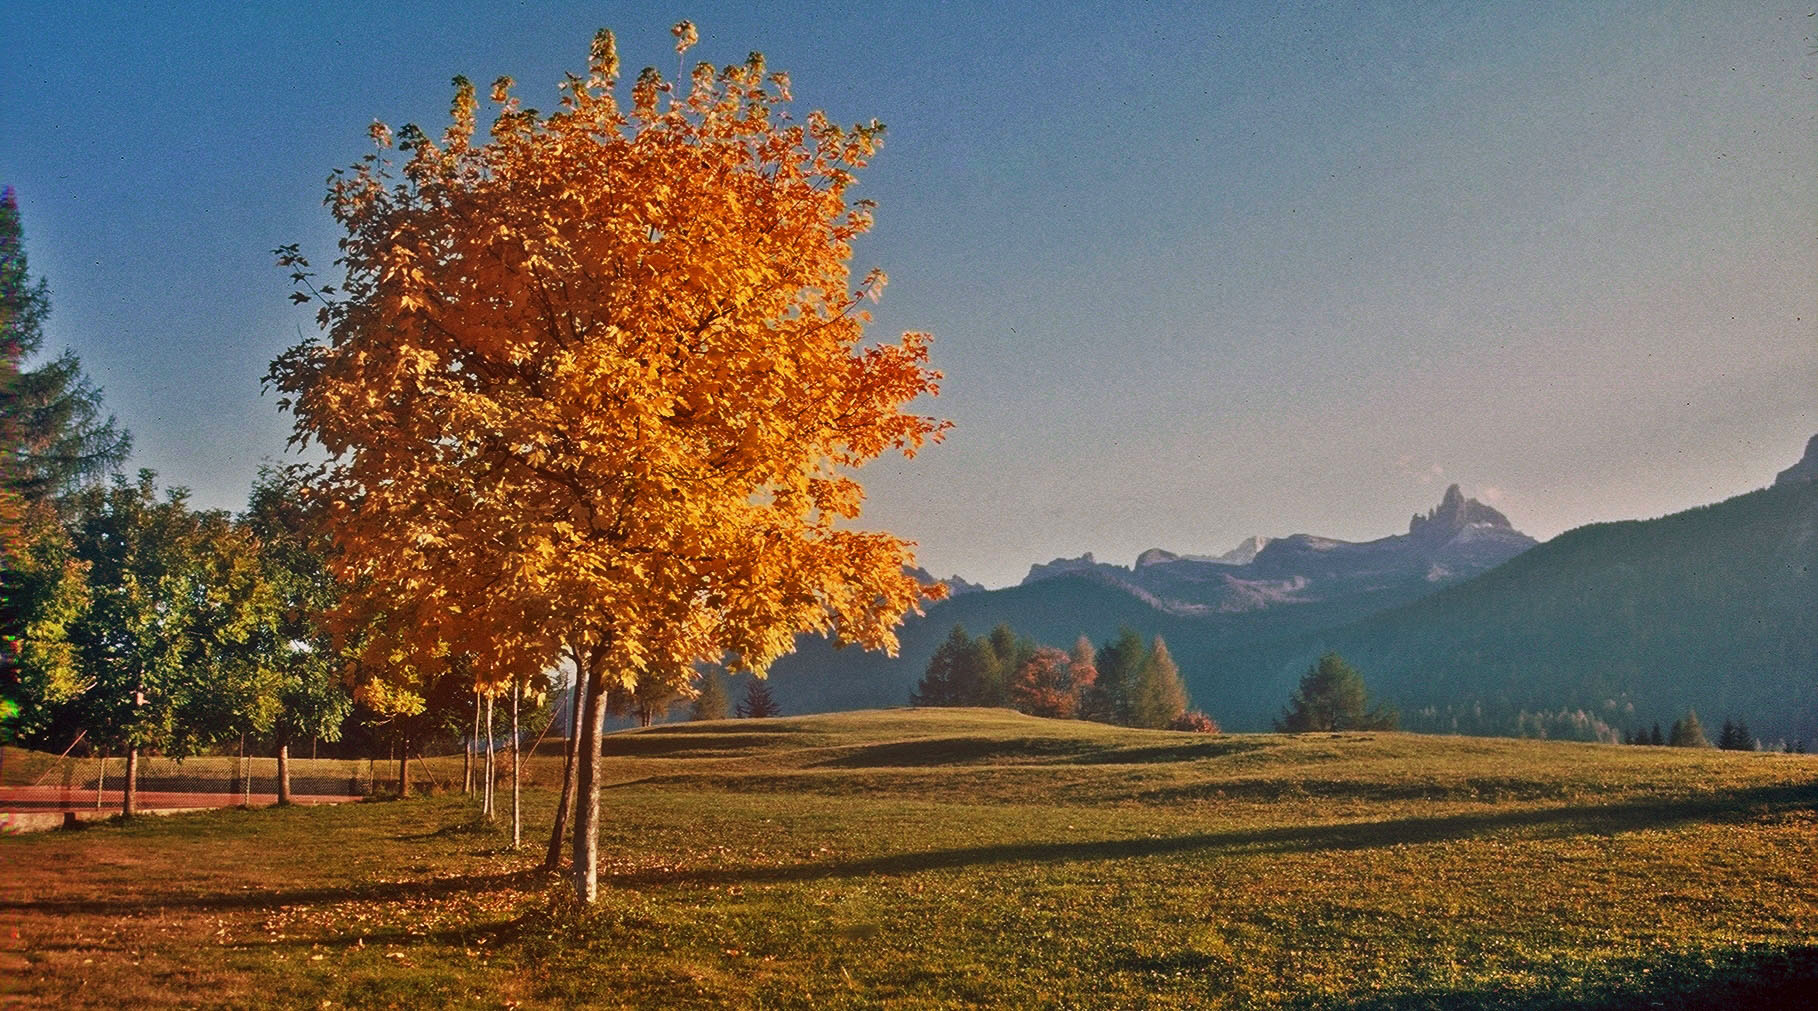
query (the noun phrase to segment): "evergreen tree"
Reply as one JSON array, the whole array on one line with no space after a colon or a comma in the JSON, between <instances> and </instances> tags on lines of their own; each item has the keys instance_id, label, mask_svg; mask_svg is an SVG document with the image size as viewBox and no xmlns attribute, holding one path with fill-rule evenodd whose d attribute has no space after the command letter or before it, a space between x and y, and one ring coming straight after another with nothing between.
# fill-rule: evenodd
<instances>
[{"instance_id":1,"label":"evergreen tree","mask_svg":"<svg viewBox=\"0 0 1818 1011\"><path fill-rule=\"evenodd\" d=\"M45 731L51 708L74 697L81 684L67 630L87 603L83 569L55 506L78 488L119 470L131 442L112 417L101 420L101 393L88 380L71 351L33 367L28 362L43 349L43 325L51 307L47 282L30 276L15 192L10 186L0 189L0 742Z\"/></svg>"},{"instance_id":2,"label":"evergreen tree","mask_svg":"<svg viewBox=\"0 0 1818 1011\"><path fill-rule=\"evenodd\" d=\"M753 676L750 680L745 697L737 706L737 715L741 718L769 718L781 715L781 710L773 698L766 679Z\"/></svg>"},{"instance_id":3,"label":"evergreen tree","mask_svg":"<svg viewBox=\"0 0 1818 1011\"><path fill-rule=\"evenodd\" d=\"M700 682L699 693L693 701L690 711L692 720L725 720L730 714L730 702L724 675L716 668L707 670L702 676Z\"/></svg>"},{"instance_id":4,"label":"evergreen tree","mask_svg":"<svg viewBox=\"0 0 1818 1011\"><path fill-rule=\"evenodd\" d=\"M962 625L955 624L947 637L936 649L925 670L924 675L911 696L911 704L917 706L957 706L967 704L961 697L961 683L966 680L964 670L970 658L976 651L973 641Z\"/></svg>"},{"instance_id":5,"label":"evergreen tree","mask_svg":"<svg viewBox=\"0 0 1818 1011\"><path fill-rule=\"evenodd\" d=\"M1675 722L1671 728L1668 744L1675 747L1709 748L1711 745L1694 710L1688 710L1686 716Z\"/></svg>"},{"instance_id":6,"label":"evergreen tree","mask_svg":"<svg viewBox=\"0 0 1818 1011\"><path fill-rule=\"evenodd\" d=\"M968 704L990 707L1008 705L1010 682L1018 670L1033 657L1037 648L1033 641L1017 634L1007 623L1001 623L992 629L987 644L991 661L982 672L974 701Z\"/></svg>"},{"instance_id":7,"label":"evergreen tree","mask_svg":"<svg viewBox=\"0 0 1818 1011\"><path fill-rule=\"evenodd\" d=\"M1099 649L1096 660L1097 683L1090 703L1087 707L1087 718L1126 725L1130 722L1130 697L1147 656L1147 648L1138 634L1127 626L1120 629L1117 639L1106 643Z\"/></svg>"},{"instance_id":8,"label":"evergreen tree","mask_svg":"<svg viewBox=\"0 0 1818 1011\"><path fill-rule=\"evenodd\" d=\"M30 278L15 193L10 186L0 190L0 362L0 449L0 483L27 505L60 497L118 470L128 455L131 440L112 416L102 418L101 391L90 383L73 352L68 351L31 369L25 363L43 348L43 325L50 308L47 282Z\"/></svg>"},{"instance_id":9,"label":"evergreen tree","mask_svg":"<svg viewBox=\"0 0 1818 1011\"><path fill-rule=\"evenodd\" d=\"M1381 707L1370 708L1363 677L1336 653L1327 653L1309 667L1292 696L1288 707L1274 725L1281 732L1357 730L1392 730L1397 726L1398 716L1394 710Z\"/></svg>"},{"instance_id":10,"label":"evergreen tree","mask_svg":"<svg viewBox=\"0 0 1818 1011\"><path fill-rule=\"evenodd\" d=\"M1738 720L1733 722L1726 719L1719 737L1718 747L1724 750L1755 751L1755 741L1745 722Z\"/></svg>"},{"instance_id":11,"label":"evergreen tree","mask_svg":"<svg viewBox=\"0 0 1818 1011\"><path fill-rule=\"evenodd\" d=\"M1157 636L1146 654L1129 694L1129 725L1149 729L1166 729L1186 713L1189 704L1184 682L1162 638Z\"/></svg>"},{"instance_id":12,"label":"evergreen tree","mask_svg":"<svg viewBox=\"0 0 1818 1011\"><path fill-rule=\"evenodd\" d=\"M1659 723L1655 721L1645 743L1651 746L1664 746L1666 742L1661 730Z\"/></svg>"}]
</instances>

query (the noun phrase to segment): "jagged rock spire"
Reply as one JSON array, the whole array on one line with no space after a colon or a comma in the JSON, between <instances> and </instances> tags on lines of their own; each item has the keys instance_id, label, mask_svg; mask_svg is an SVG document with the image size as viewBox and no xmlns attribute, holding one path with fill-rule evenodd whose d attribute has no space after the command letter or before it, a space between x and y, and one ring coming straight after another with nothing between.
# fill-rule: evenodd
<instances>
[{"instance_id":1,"label":"jagged rock spire","mask_svg":"<svg viewBox=\"0 0 1818 1011\"><path fill-rule=\"evenodd\" d=\"M1473 524L1480 524L1512 530L1512 524L1502 513L1474 499L1466 499L1458 484L1452 484L1446 491L1440 504L1423 517L1417 513L1412 517L1408 533L1413 536L1437 536L1448 537Z\"/></svg>"}]
</instances>

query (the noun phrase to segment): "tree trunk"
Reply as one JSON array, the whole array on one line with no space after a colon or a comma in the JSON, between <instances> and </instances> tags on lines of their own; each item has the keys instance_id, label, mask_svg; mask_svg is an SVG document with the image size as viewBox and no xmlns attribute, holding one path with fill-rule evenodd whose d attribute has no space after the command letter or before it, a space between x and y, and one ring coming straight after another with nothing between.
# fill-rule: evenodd
<instances>
[{"instance_id":1,"label":"tree trunk","mask_svg":"<svg viewBox=\"0 0 1818 1011\"><path fill-rule=\"evenodd\" d=\"M474 693L473 726L471 734L467 735L464 752L464 780L463 795L473 794L474 762L479 732L480 710L480 696L477 688Z\"/></svg>"},{"instance_id":2,"label":"tree trunk","mask_svg":"<svg viewBox=\"0 0 1818 1011\"><path fill-rule=\"evenodd\" d=\"M130 744L127 749L124 782L122 816L129 818L137 815L137 787L139 748L138 744Z\"/></svg>"},{"instance_id":3,"label":"tree trunk","mask_svg":"<svg viewBox=\"0 0 1818 1011\"><path fill-rule=\"evenodd\" d=\"M277 752L277 806L290 806L293 801L290 777L290 759L288 751L288 740L280 741Z\"/></svg>"},{"instance_id":4,"label":"tree trunk","mask_svg":"<svg viewBox=\"0 0 1818 1011\"><path fill-rule=\"evenodd\" d=\"M586 677L583 715L577 760L577 791L572 848L573 862L572 872L576 896L583 904L592 905L598 898L598 827L601 785L600 751L605 709L606 685L597 671L589 671Z\"/></svg>"},{"instance_id":5,"label":"tree trunk","mask_svg":"<svg viewBox=\"0 0 1818 1011\"><path fill-rule=\"evenodd\" d=\"M576 762L580 732L582 695L583 689L580 660L575 661L576 670L574 686L571 690L570 709L562 789L542 870L552 872L560 868L562 844L568 819L574 802Z\"/></svg>"},{"instance_id":6,"label":"tree trunk","mask_svg":"<svg viewBox=\"0 0 1818 1011\"><path fill-rule=\"evenodd\" d=\"M399 747L399 779L398 798L402 799L408 796L408 784L409 737L407 733L400 734Z\"/></svg>"},{"instance_id":7,"label":"tree trunk","mask_svg":"<svg viewBox=\"0 0 1818 1011\"><path fill-rule=\"evenodd\" d=\"M232 795L241 796L247 792L243 784L243 780L246 773L245 744L245 736L244 732L240 735L235 770L230 789Z\"/></svg>"},{"instance_id":8,"label":"tree trunk","mask_svg":"<svg viewBox=\"0 0 1818 1011\"><path fill-rule=\"evenodd\" d=\"M512 810L512 846L514 850L521 845L521 785L520 781L521 763L521 743L519 715L521 688L518 682L514 679L511 692L511 723L512 727L511 764L512 786L511 790Z\"/></svg>"},{"instance_id":9,"label":"tree trunk","mask_svg":"<svg viewBox=\"0 0 1818 1011\"><path fill-rule=\"evenodd\" d=\"M494 708L492 694L485 696L485 741L482 812L487 821L493 821L496 816L495 802L496 761L494 731Z\"/></svg>"}]
</instances>

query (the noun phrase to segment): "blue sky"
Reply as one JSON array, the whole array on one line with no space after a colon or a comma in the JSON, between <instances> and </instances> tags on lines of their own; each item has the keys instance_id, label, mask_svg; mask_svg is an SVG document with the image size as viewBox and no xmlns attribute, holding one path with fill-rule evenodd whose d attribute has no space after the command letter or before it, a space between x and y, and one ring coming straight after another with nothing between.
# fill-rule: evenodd
<instances>
[{"instance_id":1,"label":"blue sky","mask_svg":"<svg viewBox=\"0 0 1818 1011\"><path fill-rule=\"evenodd\" d=\"M365 154L368 122L443 124L453 75L515 77L527 104L550 106L562 72L582 69L593 29L613 27L627 65L675 69L668 26L686 16L701 28L695 58L731 63L756 48L793 77L798 107L888 124L887 144L858 189L880 207L854 266L891 274L876 331L931 330L945 391L931 407L959 425L945 446L867 471L867 522L916 538L929 569L1002 585L1034 562L1085 551L1125 564L1145 547L1219 553L1246 536L1310 532L1360 540L1396 532L1454 481L1542 538L1593 521L1658 515L1764 486L1818 430L1818 26L1810 3L1700 3L1014 4L601 4L181 5L153 12L82 3L11 3L0 36L0 180L18 188L32 268L53 287L50 344L75 348L136 440L136 459L209 506L240 508L260 460L282 457L289 423L258 387L268 361L310 327L269 250L294 241L326 265L337 234L321 202L325 175Z\"/></svg>"}]
</instances>

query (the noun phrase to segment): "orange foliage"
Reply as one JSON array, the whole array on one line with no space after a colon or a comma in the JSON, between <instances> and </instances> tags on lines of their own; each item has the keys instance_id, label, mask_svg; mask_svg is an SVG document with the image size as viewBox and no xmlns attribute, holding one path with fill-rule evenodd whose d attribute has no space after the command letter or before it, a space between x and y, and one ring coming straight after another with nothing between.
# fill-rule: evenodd
<instances>
[{"instance_id":1,"label":"orange foliage","mask_svg":"<svg viewBox=\"0 0 1818 1011\"><path fill-rule=\"evenodd\" d=\"M912 545L890 534L849 529L864 496L851 471L888 450L911 455L947 426L905 406L937 388L923 333L866 346L858 303L882 289L881 272L852 284L850 243L870 226L870 205L846 194L882 139L877 123L842 129L816 112L796 123L785 112L789 83L754 54L745 64L695 67L685 90L646 69L622 106L612 91L619 65L610 32L595 40L589 76L568 78L558 113L544 117L520 107L503 77L491 90L497 114L484 143L477 138L475 89L457 78L451 125L438 141L414 127L371 129L380 150L330 181L329 207L344 230L345 283L319 314L327 339L306 341L274 362L270 378L296 419L296 440L318 442L331 456L338 576L355 590L347 614L391 616L364 636L367 664L453 652L474 657L478 676L498 680L545 669L569 645L586 657L593 689L629 688L654 675L685 684L693 663L723 659L760 672L806 631L893 651L899 618L935 590L904 574ZM677 26L678 51L694 41L693 26Z\"/></svg>"}]
</instances>

